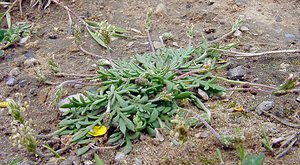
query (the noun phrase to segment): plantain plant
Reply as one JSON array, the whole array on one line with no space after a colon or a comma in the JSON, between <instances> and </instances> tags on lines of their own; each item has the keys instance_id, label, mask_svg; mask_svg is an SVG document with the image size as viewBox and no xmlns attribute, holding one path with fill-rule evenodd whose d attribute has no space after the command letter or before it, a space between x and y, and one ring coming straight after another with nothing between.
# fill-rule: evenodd
<instances>
[{"instance_id":1,"label":"plantain plant","mask_svg":"<svg viewBox=\"0 0 300 165\"><path fill-rule=\"evenodd\" d=\"M211 71L221 68L217 63L219 59L218 52L208 48L206 43L195 49L183 49L165 48L157 50L155 53L147 53L129 58L118 60L107 66L100 66L96 76L92 80L101 82L101 85L88 91L79 98L71 98L69 103L61 106L69 109L63 113L64 118L59 124L60 128L66 128L59 135L73 135L72 143L87 144L92 143L95 127L104 127L108 128L108 144L115 145L124 146L123 151L126 154L130 152L133 147L132 141L139 138L141 134L145 133L152 137L156 135L156 128L160 128L164 126L171 128L171 119L176 115L184 115L182 109L187 108L187 104L192 104L203 110L203 104L197 93L199 88L206 92L210 96L217 94L221 94L224 90L222 87L216 84ZM202 115L207 121L210 121L210 112L206 110ZM91 145L85 145L80 150L80 155L87 151Z\"/></svg>"}]
</instances>

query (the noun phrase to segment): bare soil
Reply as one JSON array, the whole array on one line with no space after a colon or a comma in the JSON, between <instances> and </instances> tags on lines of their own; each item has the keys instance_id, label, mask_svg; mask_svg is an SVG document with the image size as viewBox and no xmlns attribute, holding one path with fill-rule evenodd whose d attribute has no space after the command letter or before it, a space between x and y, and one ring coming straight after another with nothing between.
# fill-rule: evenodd
<instances>
[{"instance_id":1,"label":"bare soil","mask_svg":"<svg viewBox=\"0 0 300 165\"><path fill-rule=\"evenodd\" d=\"M300 41L300 0L265 0L261 1L251 0L226 0L185 0L159 1L147 0L143 1L133 0L83 0L74 2L68 1L63 1L69 8L82 17L99 21L106 20L110 23L128 29L134 28L143 31L146 12L148 8L154 8L162 2L167 12L155 15L151 34L154 41L159 41L159 36L165 32L172 32L175 37L172 42L176 42L181 47L187 46L186 27L192 23L195 31L194 46L201 41L202 35L210 40L217 38L230 31L233 23L240 14L245 16L244 26L248 27L249 31L242 32L241 36L231 36L226 38L221 42L228 43L234 42L238 44L238 50L242 52L260 52L269 50L290 49L299 49ZM0 100L13 97L17 92L25 95L24 99L30 103L30 109L26 112L28 117L32 118L36 129L40 133L48 133L57 130L61 115L59 111L49 106L51 92L55 86L41 84L37 80L34 70L39 69L46 75L49 81L56 82L61 82L71 77L54 77L48 64L48 59L53 56L60 65L64 73L92 74L96 72L95 63L97 58L85 54L77 49L73 38L67 34L68 28L68 14L64 9L54 4L44 10L29 7L28 1L24 1L22 7L24 12L21 17L18 7L14 8L12 15L13 22L22 21L34 23L37 31L27 42L36 42L37 44L26 48L17 45L6 50L6 56L0 60ZM225 98L214 98L204 104L211 108L213 118L211 124L219 133L229 132L238 127L240 128L245 138L244 143L248 154L265 152L264 164L299 164L300 160L299 142L284 157L277 159L261 145L261 127L265 128L269 139L297 129L286 126L271 118L257 114L253 111L260 102L269 100L276 102L270 113L294 123L298 121L294 114L300 110L300 104L295 100L299 95L293 94L277 97L273 96L268 93L260 92L255 95L239 92L228 92ZM145 136L135 144L133 150L121 163L114 160L115 156L121 149L109 149L98 151L92 151L79 159L77 163L92 160L93 152L97 152L106 164L161 164L220 164L215 152L217 148L221 149L226 164L238 164L239 158L237 150L223 148L216 138L204 127L190 129L188 141L180 146L172 145L170 136L166 135L163 143ZM247 67L246 81L279 86L290 72L299 76L300 66L300 53L290 54L283 53L249 58L222 57L231 63L230 68L241 65ZM3 110L0 114L0 164L8 164L13 160L18 158L22 159L24 164L50 164L47 159L42 160L14 147L8 139L11 134L10 116ZM112 43L112 58L115 59L149 51L146 34L134 40L118 39ZM102 48L84 31L84 49L106 57L106 50ZM20 74L16 77L20 84L10 87L5 84L9 72L14 68L19 68ZM39 62L38 66L26 68L23 64L25 60L24 54L30 50L34 56ZM67 88L65 96L83 91L87 88L72 85ZM238 112L232 112L229 107L232 102L244 107L248 112L243 114ZM74 149L62 154L67 158L76 154ZM217 74L227 77L227 70ZM198 133L206 135L205 137L195 137Z\"/></svg>"}]
</instances>

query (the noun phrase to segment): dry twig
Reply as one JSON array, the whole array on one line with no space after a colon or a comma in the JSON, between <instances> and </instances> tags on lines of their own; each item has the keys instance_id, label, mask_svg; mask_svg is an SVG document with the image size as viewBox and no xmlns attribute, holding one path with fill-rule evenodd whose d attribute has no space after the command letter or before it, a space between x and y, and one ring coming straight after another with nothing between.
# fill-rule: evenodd
<instances>
[{"instance_id":1,"label":"dry twig","mask_svg":"<svg viewBox=\"0 0 300 165\"><path fill-rule=\"evenodd\" d=\"M284 120L279 118L279 117L276 116L272 114L267 112L268 111L262 110L260 111L264 112L262 113L273 118L283 124L290 127L296 128L300 128L300 125L299 124L295 124Z\"/></svg>"},{"instance_id":2,"label":"dry twig","mask_svg":"<svg viewBox=\"0 0 300 165\"><path fill-rule=\"evenodd\" d=\"M234 51L226 50L219 49L213 48L211 48L211 49L227 53L231 53L230 54L226 54L227 56L242 57L252 57L266 55L272 54L285 53L300 53L300 50L299 49L291 50L283 50L269 51L257 53L247 53Z\"/></svg>"},{"instance_id":3,"label":"dry twig","mask_svg":"<svg viewBox=\"0 0 300 165\"><path fill-rule=\"evenodd\" d=\"M62 77L70 76L73 77L82 77L80 78L89 77L94 77L98 75L94 74L89 74L91 75L83 74L79 74L65 73L56 73L55 76Z\"/></svg>"}]
</instances>

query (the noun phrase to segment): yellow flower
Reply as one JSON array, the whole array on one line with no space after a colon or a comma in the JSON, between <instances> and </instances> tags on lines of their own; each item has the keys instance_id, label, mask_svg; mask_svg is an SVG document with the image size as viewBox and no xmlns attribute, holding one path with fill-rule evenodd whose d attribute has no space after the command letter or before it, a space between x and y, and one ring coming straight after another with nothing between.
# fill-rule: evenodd
<instances>
[{"instance_id":1,"label":"yellow flower","mask_svg":"<svg viewBox=\"0 0 300 165\"><path fill-rule=\"evenodd\" d=\"M9 103L7 102L0 102L0 108L4 108L8 107Z\"/></svg>"},{"instance_id":2,"label":"yellow flower","mask_svg":"<svg viewBox=\"0 0 300 165\"><path fill-rule=\"evenodd\" d=\"M107 132L107 128L104 126L94 126L92 130L89 132L88 133L89 135L94 136L99 136L103 135Z\"/></svg>"},{"instance_id":3,"label":"yellow flower","mask_svg":"<svg viewBox=\"0 0 300 165\"><path fill-rule=\"evenodd\" d=\"M243 106L237 107L237 106L233 108L235 112L245 112L245 110Z\"/></svg>"}]
</instances>

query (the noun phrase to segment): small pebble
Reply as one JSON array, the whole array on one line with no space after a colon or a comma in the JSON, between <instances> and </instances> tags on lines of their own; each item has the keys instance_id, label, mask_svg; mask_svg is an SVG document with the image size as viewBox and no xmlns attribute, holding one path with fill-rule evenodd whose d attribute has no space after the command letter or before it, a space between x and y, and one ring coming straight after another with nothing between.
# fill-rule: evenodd
<instances>
[{"instance_id":1,"label":"small pebble","mask_svg":"<svg viewBox=\"0 0 300 165\"><path fill-rule=\"evenodd\" d=\"M206 138L210 135L210 131L203 131L205 132L200 132L196 134L195 135L196 138Z\"/></svg>"},{"instance_id":2,"label":"small pebble","mask_svg":"<svg viewBox=\"0 0 300 165\"><path fill-rule=\"evenodd\" d=\"M241 26L240 29L242 31L249 31L250 29L249 28L245 26Z\"/></svg>"},{"instance_id":3,"label":"small pebble","mask_svg":"<svg viewBox=\"0 0 300 165\"><path fill-rule=\"evenodd\" d=\"M18 83L17 79L13 76L9 76L6 82L6 85L11 86L13 86L17 84Z\"/></svg>"},{"instance_id":4,"label":"small pebble","mask_svg":"<svg viewBox=\"0 0 300 165\"><path fill-rule=\"evenodd\" d=\"M160 5L159 3L154 12L155 15L161 16L166 15L167 11L166 12L166 8L164 4L160 3Z\"/></svg>"},{"instance_id":5,"label":"small pebble","mask_svg":"<svg viewBox=\"0 0 300 165\"><path fill-rule=\"evenodd\" d=\"M82 163L85 165L93 165L94 163L90 160L86 160Z\"/></svg>"},{"instance_id":6,"label":"small pebble","mask_svg":"<svg viewBox=\"0 0 300 165\"><path fill-rule=\"evenodd\" d=\"M39 64L38 60L34 58L31 58L26 60L25 59L24 64L25 68L33 67L38 64Z\"/></svg>"},{"instance_id":7,"label":"small pebble","mask_svg":"<svg viewBox=\"0 0 300 165\"><path fill-rule=\"evenodd\" d=\"M19 42L20 46L21 45L25 44L29 37L27 36L28 37L21 38Z\"/></svg>"},{"instance_id":8,"label":"small pebble","mask_svg":"<svg viewBox=\"0 0 300 165\"><path fill-rule=\"evenodd\" d=\"M264 101L258 105L255 110L260 116L263 112L261 111L268 111L272 109L274 105L274 102L272 101Z\"/></svg>"},{"instance_id":9,"label":"small pebble","mask_svg":"<svg viewBox=\"0 0 300 165\"><path fill-rule=\"evenodd\" d=\"M238 5L242 5L247 3L247 0L235 0L235 3Z\"/></svg>"},{"instance_id":10,"label":"small pebble","mask_svg":"<svg viewBox=\"0 0 300 165\"><path fill-rule=\"evenodd\" d=\"M27 51L24 55L25 58L28 59L33 58L34 55L32 51Z\"/></svg>"},{"instance_id":11,"label":"small pebble","mask_svg":"<svg viewBox=\"0 0 300 165\"><path fill-rule=\"evenodd\" d=\"M243 33L239 30L236 30L233 35L237 37L240 37L242 34Z\"/></svg>"},{"instance_id":12,"label":"small pebble","mask_svg":"<svg viewBox=\"0 0 300 165\"><path fill-rule=\"evenodd\" d=\"M199 88L198 89L198 94L200 97L202 99L206 101L210 98L209 97L207 93Z\"/></svg>"},{"instance_id":13,"label":"small pebble","mask_svg":"<svg viewBox=\"0 0 300 165\"><path fill-rule=\"evenodd\" d=\"M134 41L129 42L126 46L128 47L131 47L134 43Z\"/></svg>"},{"instance_id":14,"label":"small pebble","mask_svg":"<svg viewBox=\"0 0 300 165\"><path fill-rule=\"evenodd\" d=\"M114 160L118 162L121 162L125 160L125 154L122 152L117 152L117 153Z\"/></svg>"},{"instance_id":15,"label":"small pebble","mask_svg":"<svg viewBox=\"0 0 300 165\"><path fill-rule=\"evenodd\" d=\"M153 44L154 48L157 49L161 48L162 46L162 44L158 41L154 41Z\"/></svg>"},{"instance_id":16,"label":"small pebble","mask_svg":"<svg viewBox=\"0 0 300 165\"><path fill-rule=\"evenodd\" d=\"M136 158L135 163L135 165L142 165L143 164L141 160Z\"/></svg>"},{"instance_id":17,"label":"small pebble","mask_svg":"<svg viewBox=\"0 0 300 165\"><path fill-rule=\"evenodd\" d=\"M282 18L279 16L276 17L276 22L282 22Z\"/></svg>"},{"instance_id":18,"label":"small pebble","mask_svg":"<svg viewBox=\"0 0 300 165\"><path fill-rule=\"evenodd\" d=\"M180 47L179 46L177 42L173 42L172 45L176 47Z\"/></svg>"},{"instance_id":19,"label":"small pebble","mask_svg":"<svg viewBox=\"0 0 300 165\"><path fill-rule=\"evenodd\" d=\"M31 82L27 80L20 80L18 84L19 84L20 87L24 87L25 85L29 85Z\"/></svg>"},{"instance_id":20,"label":"small pebble","mask_svg":"<svg viewBox=\"0 0 300 165\"><path fill-rule=\"evenodd\" d=\"M244 66L237 66L237 67L230 69L229 70L228 74L228 78L234 80L243 80L244 77L246 73L246 70Z\"/></svg>"},{"instance_id":21,"label":"small pebble","mask_svg":"<svg viewBox=\"0 0 300 165\"><path fill-rule=\"evenodd\" d=\"M11 76L18 76L20 74L20 70L17 66L16 68L14 68L10 71L8 75Z\"/></svg>"},{"instance_id":22,"label":"small pebble","mask_svg":"<svg viewBox=\"0 0 300 165\"><path fill-rule=\"evenodd\" d=\"M290 34L288 33L284 35L286 36L285 37L290 40L292 40L296 39L296 36L294 34Z\"/></svg>"}]
</instances>

